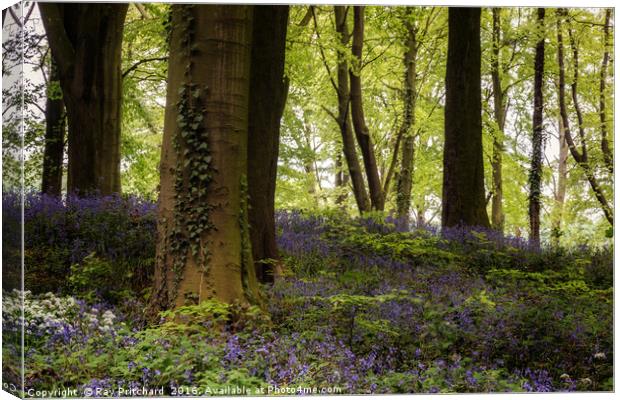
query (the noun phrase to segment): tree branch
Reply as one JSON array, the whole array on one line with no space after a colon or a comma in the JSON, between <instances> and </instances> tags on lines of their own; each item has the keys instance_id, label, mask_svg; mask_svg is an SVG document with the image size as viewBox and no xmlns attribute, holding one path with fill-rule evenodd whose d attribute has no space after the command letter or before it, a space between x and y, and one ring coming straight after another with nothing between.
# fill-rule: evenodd
<instances>
[{"instance_id":1,"label":"tree branch","mask_svg":"<svg viewBox=\"0 0 620 400\"><path fill-rule=\"evenodd\" d=\"M322 61L326 69L331 83L334 89L338 92L338 87L334 80L332 76L331 70L325 56L323 48L321 44L321 38L318 29L318 25L314 8L313 6L310 11L312 13L312 17L314 22L314 29L317 36L319 49Z\"/></svg>"},{"instance_id":2,"label":"tree branch","mask_svg":"<svg viewBox=\"0 0 620 400\"><path fill-rule=\"evenodd\" d=\"M141 65L149 62L156 61L164 61L168 60L168 56L165 56L161 57L156 57L140 60L135 63L125 71L122 74L122 78L124 78L130 73L136 69Z\"/></svg>"},{"instance_id":3,"label":"tree branch","mask_svg":"<svg viewBox=\"0 0 620 400\"><path fill-rule=\"evenodd\" d=\"M308 9L302 20L298 23L298 26L303 27L307 26L313 16L314 12L314 6L312 5L311 4L308 8Z\"/></svg>"},{"instance_id":4,"label":"tree branch","mask_svg":"<svg viewBox=\"0 0 620 400\"><path fill-rule=\"evenodd\" d=\"M132 3L141 15L141 19L147 19L148 17L147 11L146 10L144 6L140 3Z\"/></svg>"}]
</instances>

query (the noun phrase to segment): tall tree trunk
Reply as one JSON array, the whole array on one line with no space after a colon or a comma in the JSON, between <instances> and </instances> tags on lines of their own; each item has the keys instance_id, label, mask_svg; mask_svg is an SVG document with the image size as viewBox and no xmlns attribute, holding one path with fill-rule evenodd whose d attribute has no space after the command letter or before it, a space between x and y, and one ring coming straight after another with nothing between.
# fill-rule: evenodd
<instances>
[{"instance_id":1,"label":"tall tree trunk","mask_svg":"<svg viewBox=\"0 0 620 400\"><path fill-rule=\"evenodd\" d=\"M538 8L537 13L537 42L535 51L534 76L534 103L531 165L529 179L529 196L530 244L536 248L540 247L540 203L542 171L543 141L543 89L544 67L544 24L545 8Z\"/></svg>"},{"instance_id":2,"label":"tall tree trunk","mask_svg":"<svg viewBox=\"0 0 620 400\"><path fill-rule=\"evenodd\" d=\"M174 4L172 8L172 24L166 108L160 170L160 196L158 208L158 237L153 305L154 311L215 298L224 302L261 303L254 267L248 223L247 198L248 111L249 107L252 18L252 7L236 5L190 5Z\"/></svg>"},{"instance_id":3,"label":"tall tree trunk","mask_svg":"<svg viewBox=\"0 0 620 400\"><path fill-rule=\"evenodd\" d=\"M105 195L120 192L120 135L122 91L121 86L121 53L124 22L128 4L38 3L54 59L57 63L68 120L68 192L76 191L83 194L95 191Z\"/></svg>"},{"instance_id":4,"label":"tall tree trunk","mask_svg":"<svg viewBox=\"0 0 620 400\"><path fill-rule=\"evenodd\" d=\"M360 213L370 210L371 205L366 191L364 179L357 155L356 146L351 124L351 117L349 113L350 94L349 85L349 78L347 56L343 50L349 42L350 36L348 29L346 16L348 11L348 7L340 6L334 6L336 29L340 39L340 47L337 53L338 59L337 75L338 83L338 114L337 118L342 138L343 151L347 164L356 202Z\"/></svg>"},{"instance_id":5,"label":"tall tree trunk","mask_svg":"<svg viewBox=\"0 0 620 400\"><path fill-rule=\"evenodd\" d=\"M364 38L364 6L353 6L354 12L354 22L352 48L352 54L354 58L354 62L349 71L350 77L350 98L352 119L356 138L360 148L364 164L370 194L371 206L373 210L384 210L384 196L378 170L374 149L374 145L368 128L365 121L363 106L361 75L363 42Z\"/></svg>"},{"instance_id":6,"label":"tall tree trunk","mask_svg":"<svg viewBox=\"0 0 620 400\"><path fill-rule=\"evenodd\" d=\"M611 174L613 174L613 153L610 148L607 136L607 127L606 104L605 96L606 92L607 71L609 60L610 36L609 28L611 15L611 9L605 9L604 32L604 51L600 74L599 93L599 115L601 123L601 147L605 164Z\"/></svg>"},{"instance_id":7,"label":"tall tree trunk","mask_svg":"<svg viewBox=\"0 0 620 400\"><path fill-rule=\"evenodd\" d=\"M486 209L482 144L481 99L481 89L480 8L449 8L448 54L446 72L445 133L443 168L442 227L450 227L458 225L490 227Z\"/></svg>"},{"instance_id":8,"label":"tall tree trunk","mask_svg":"<svg viewBox=\"0 0 620 400\"><path fill-rule=\"evenodd\" d=\"M577 147L571 134L565 98L565 73L563 47L563 39L561 18L566 15L566 10L560 8L557 12L557 31L558 53L559 77L559 92L558 97L565 138L572 156L583 171L601 207L606 219L613 227L613 212L600 186L592 168L589 162L585 138L585 132L583 128L583 123L577 95L578 71L578 52L573 40L570 41L573 48L573 60L574 78L571 86L573 99L578 118L580 139L581 141L581 152ZM569 28L569 34L572 38L571 30Z\"/></svg>"},{"instance_id":9,"label":"tall tree trunk","mask_svg":"<svg viewBox=\"0 0 620 400\"><path fill-rule=\"evenodd\" d=\"M314 143L311 124L306 119L308 115L304 114L304 133L303 138L305 143L305 147L309 149L311 157L309 157L306 168L309 173L309 182L312 186L312 192L314 195L314 201L317 206L320 205L320 197L322 197L321 193L323 189L321 183L321 178L316 154L317 148Z\"/></svg>"},{"instance_id":10,"label":"tall tree trunk","mask_svg":"<svg viewBox=\"0 0 620 400\"><path fill-rule=\"evenodd\" d=\"M348 182L348 175L343 169L342 159L343 153L341 149L338 149L335 164L336 171L335 178L335 184L336 188L340 188L342 192L337 196L336 200L336 204L342 207L345 207L345 203L348 195L346 187Z\"/></svg>"},{"instance_id":11,"label":"tall tree trunk","mask_svg":"<svg viewBox=\"0 0 620 400\"><path fill-rule=\"evenodd\" d=\"M403 122L400 128L399 135L403 140L400 170L397 183L397 193L396 197L398 217L408 221L411 202L412 179L415 136L411 133L411 128L415 123L415 103L416 98L415 87L418 45L416 35L416 29L411 20L410 9L405 18L405 26L407 30L406 49L404 56L404 67L405 65L403 100L404 110Z\"/></svg>"},{"instance_id":12,"label":"tall tree trunk","mask_svg":"<svg viewBox=\"0 0 620 400\"><path fill-rule=\"evenodd\" d=\"M273 282L273 261L278 258L275 225L275 192L280 132L280 122L284 108L288 90L288 82L284 76L285 46L289 12L289 6L262 6L258 5L254 7L253 38L251 55L250 90L250 104L248 134L248 191L250 198L249 218L253 257L258 279L264 283Z\"/></svg>"},{"instance_id":13,"label":"tall tree trunk","mask_svg":"<svg viewBox=\"0 0 620 400\"><path fill-rule=\"evenodd\" d=\"M312 142L312 128L305 113L302 118L302 128L300 133L302 137L293 137L296 147L302 152L301 159L305 175L305 179L307 193L312 201L312 204L315 208L319 206L317 192L317 187L320 192L319 175L317 169L315 153Z\"/></svg>"},{"instance_id":14,"label":"tall tree trunk","mask_svg":"<svg viewBox=\"0 0 620 400\"><path fill-rule=\"evenodd\" d=\"M52 196L60 196L62 188L63 164L65 133L65 117L64 104L60 90L55 90L58 86L58 71L53 59L50 66L50 75L48 81L47 96L45 114L46 125L44 151L43 155L42 192Z\"/></svg>"},{"instance_id":15,"label":"tall tree trunk","mask_svg":"<svg viewBox=\"0 0 620 400\"><path fill-rule=\"evenodd\" d=\"M387 198L391 188L392 179L395 175L396 166L398 162L401 143L402 141L402 124L399 128L395 138L390 163L386 172L384 176L383 191L385 198Z\"/></svg>"},{"instance_id":16,"label":"tall tree trunk","mask_svg":"<svg viewBox=\"0 0 620 400\"><path fill-rule=\"evenodd\" d=\"M567 174L568 146L566 142L562 120L560 117L558 123L559 129L559 133L558 148L559 146L558 162L557 183L554 198L555 202L552 214L552 229L551 238L553 246L558 246L560 238L562 234L562 223L564 215L564 207L567 185Z\"/></svg>"},{"instance_id":17,"label":"tall tree trunk","mask_svg":"<svg viewBox=\"0 0 620 400\"><path fill-rule=\"evenodd\" d=\"M493 46L493 55L491 65L491 71L494 101L494 117L499 130L493 137L492 174L492 201L491 224L493 229L503 232L504 226L503 197L502 170L502 157L504 149L503 142L503 133L505 126L505 104L504 93L501 82L500 61L501 21L501 8L492 8L493 22L492 36Z\"/></svg>"}]
</instances>

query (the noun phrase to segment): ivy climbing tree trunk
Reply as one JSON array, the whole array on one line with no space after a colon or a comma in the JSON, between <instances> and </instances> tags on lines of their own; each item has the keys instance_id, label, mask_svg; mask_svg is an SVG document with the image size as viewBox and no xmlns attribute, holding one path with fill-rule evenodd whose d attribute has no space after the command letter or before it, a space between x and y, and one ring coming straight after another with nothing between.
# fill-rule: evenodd
<instances>
[{"instance_id":1,"label":"ivy climbing tree trunk","mask_svg":"<svg viewBox=\"0 0 620 400\"><path fill-rule=\"evenodd\" d=\"M64 104L58 81L58 72L55 64L52 60L50 67L50 74L48 80L47 96L45 112L45 121L46 121L43 160L42 187L41 192L52 196L60 196L62 188L63 164L65 133L66 126Z\"/></svg>"},{"instance_id":2,"label":"ivy climbing tree trunk","mask_svg":"<svg viewBox=\"0 0 620 400\"><path fill-rule=\"evenodd\" d=\"M68 175L67 190L84 194L95 191L104 195L120 192L120 135L122 90L121 85L121 48L127 4L38 3L52 53L57 66L67 114L68 128Z\"/></svg>"},{"instance_id":3,"label":"ivy climbing tree trunk","mask_svg":"<svg viewBox=\"0 0 620 400\"><path fill-rule=\"evenodd\" d=\"M529 238L530 244L536 248L540 247L540 207L542 168L543 146L543 89L544 67L544 26L545 8L537 8L537 40L535 52L534 69L534 99L533 122L532 147L531 164L529 178L529 208L530 234Z\"/></svg>"},{"instance_id":4,"label":"ivy climbing tree trunk","mask_svg":"<svg viewBox=\"0 0 620 400\"><path fill-rule=\"evenodd\" d=\"M284 108L289 85L284 76L285 47L289 12L289 6L262 6L258 5L254 7L253 39L251 55L249 123L248 132L248 188L250 199L249 219L253 256L258 279L263 283L273 282L273 263L278 257L275 226L275 191L280 133L280 122Z\"/></svg>"},{"instance_id":5,"label":"ivy climbing tree trunk","mask_svg":"<svg viewBox=\"0 0 620 400\"><path fill-rule=\"evenodd\" d=\"M493 55L491 61L491 72L493 92L494 112L495 120L499 131L493 135L493 151L491 164L492 172L491 224L493 229L503 232L504 224L503 199L502 168L502 157L504 149L503 142L503 133L505 126L505 94L502 87L500 65L501 22L501 8L492 8L493 23L492 32L492 47Z\"/></svg>"},{"instance_id":6,"label":"ivy climbing tree trunk","mask_svg":"<svg viewBox=\"0 0 620 400\"><path fill-rule=\"evenodd\" d=\"M481 99L481 87L480 8L449 8L448 53L446 71L445 132L443 166L442 221L442 227L450 227L460 225L490 227L486 209L482 144Z\"/></svg>"},{"instance_id":7,"label":"ivy climbing tree trunk","mask_svg":"<svg viewBox=\"0 0 620 400\"><path fill-rule=\"evenodd\" d=\"M194 5L174 4L171 12L172 24L166 107L160 171L160 196L158 208L158 237L154 292L152 307L153 311L214 299L224 302L261 303L253 261L247 211L248 110L249 104L252 21L253 7L236 5Z\"/></svg>"},{"instance_id":8,"label":"ivy climbing tree trunk","mask_svg":"<svg viewBox=\"0 0 620 400\"><path fill-rule=\"evenodd\" d=\"M599 184L589 160L585 138L585 131L583 125L583 119L579 105L577 93L579 73L578 50L574 42L571 29L569 27L569 35L573 52L573 80L571 87L573 102L576 110L579 127L580 145L581 150L578 149L571 132L565 97L565 84L564 47L562 21L567 15L566 9L559 9L556 14L558 53L559 79L559 89L558 96L560 112L565 137L570 153L584 173L596 198L600 204L605 217L612 227L613 225L613 211L608 202Z\"/></svg>"},{"instance_id":9,"label":"ivy climbing tree trunk","mask_svg":"<svg viewBox=\"0 0 620 400\"><path fill-rule=\"evenodd\" d=\"M404 22L407 31L406 48L403 60L405 68L403 98L404 110L403 121L398 133L398 136L403 138L403 142L401 158L400 172L397 183L397 195L396 200L398 217L408 221L409 217L411 202L412 179L415 136L412 134L411 129L415 122L415 98L416 100L415 87L418 43L416 36L416 29L411 19L411 8L407 8L407 13Z\"/></svg>"},{"instance_id":10,"label":"ivy climbing tree trunk","mask_svg":"<svg viewBox=\"0 0 620 400\"><path fill-rule=\"evenodd\" d=\"M364 6L353 6L354 14L354 22L352 46L352 53L354 60L349 70L350 80L350 97L352 120L357 141L360 148L367 178L372 210L384 210L384 196L378 170L374 149L374 145L368 128L365 121L362 96L361 70L362 66L362 55L364 36Z\"/></svg>"},{"instance_id":11,"label":"ivy climbing tree trunk","mask_svg":"<svg viewBox=\"0 0 620 400\"><path fill-rule=\"evenodd\" d=\"M334 6L336 30L340 39L337 55L338 59L337 74L338 111L337 120L341 134L343 151L348 168L354 195L360 213L370 210L371 205L367 194L363 175L357 154L353 130L351 124L351 117L349 113L350 94L349 83L349 68L346 54L343 49L347 47L350 39L350 34L348 30L347 17L348 7L340 6Z\"/></svg>"}]
</instances>

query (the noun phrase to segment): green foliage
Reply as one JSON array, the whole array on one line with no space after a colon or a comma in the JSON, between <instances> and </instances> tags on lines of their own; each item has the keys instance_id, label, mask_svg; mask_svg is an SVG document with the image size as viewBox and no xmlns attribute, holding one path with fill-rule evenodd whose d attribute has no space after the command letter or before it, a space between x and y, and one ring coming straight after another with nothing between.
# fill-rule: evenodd
<instances>
[{"instance_id":1,"label":"green foliage","mask_svg":"<svg viewBox=\"0 0 620 400\"><path fill-rule=\"evenodd\" d=\"M200 334L216 334L218 330L225 327L228 331L235 332L256 329L263 329L269 327L270 323L269 315L256 306L250 306L237 303L228 304L212 299L203 301L199 304L182 306L178 308L160 313L161 318L165 321L158 329L162 329L165 334L181 334L185 335Z\"/></svg>"},{"instance_id":2,"label":"green foliage","mask_svg":"<svg viewBox=\"0 0 620 400\"><path fill-rule=\"evenodd\" d=\"M335 161L342 145L335 119L337 99L335 90L337 54L340 50L349 56L350 49L342 47L335 32L332 6L314 6L314 16L304 25L298 25L308 13L307 6L293 6L287 39L286 74L290 81L290 90L282 122L282 134L276 201L277 207L328 210L334 208L336 199L347 194L343 209L354 215L356 207L349 188L334 187L333 174L347 170L346 163L339 168ZM502 132L495 121L491 78L492 44L492 24L491 9L482 9L482 48L483 136L486 188L492 188L491 160L493 155L493 137L502 140L503 207L505 218L505 233L517 237L527 237L529 222L527 208L527 180L531 149L533 49L537 39L536 9L532 8L503 8L500 14L500 80L506 103L506 123ZM445 8L417 7L410 12L420 46L417 57L417 65L415 122L409 133L415 137L415 155L412 176L412 211L418 222L438 224L441 205L441 178L443 131L443 86L447 41L447 13ZM364 110L382 180L386 177L388 168L393 157L396 135L403 118L402 83L404 68L402 63L406 34L403 24L407 14L402 7L365 7L365 38L361 70ZM554 11L549 9L546 20L545 101L545 157L549 162L544 164L542 176L542 241L551 240L555 220L562 214L561 244L570 247L575 243L609 244L606 234L609 225L603 217L600 208L581 171L569 154L568 165L568 190L563 215L558 209L554 196L558 189L557 96L557 62ZM603 166L600 142L600 122L598 118L598 80L603 51L602 44L604 10L570 9L570 19L580 54L580 71L579 94L584 110L586 143L592 155L591 162L608 198L613 197L610 177ZM386 210L395 209L396 184L386 195ZM569 103L571 124L575 133L578 125L573 107ZM607 79L607 103L613 98L611 75ZM351 29L352 20L350 11L348 23ZM607 121L614 120L610 110ZM400 172L397 165L394 182ZM566 62L570 69L571 62L569 55Z\"/></svg>"},{"instance_id":3,"label":"green foliage","mask_svg":"<svg viewBox=\"0 0 620 400\"><path fill-rule=\"evenodd\" d=\"M341 244L344 248L349 246L353 248L359 249L365 252L382 256L388 256L394 259L410 262L412 265L425 264L431 261L438 264L446 264L450 262L455 262L460 257L452 253L441 249L437 247L439 240L435 238L416 237L406 233L374 234L351 232L350 234L341 237Z\"/></svg>"},{"instance_id":4,"label":"green foliage","mask_svg":"<svg viewBox=\"0 0 620 400\"><path fill-rule=\"evenodd\" d=\"M131 297L131 280L133 273L125 264L112 262L98 258L95 253L91 253L80 263L72 265L70 274L68 278L68 289L70 293L80 293L83 298L89 302L93 302L100 298L108 299L116 304L120 304Z\"/></svg>"},{"instance_id":5,"label":"green foliage","mask_svg":"<svg viewBox=\"0 0 620 400\"><path fill-rule=\"evenodd\" d=\"M431 365L418 376L399 372L393 372L385 375L379 380L380 386L386 388L385 393L434 393L439 392L443 393L494 392L522 392L524 379L515 379L503 369L489 369L472 372L471 359L457 359L449 368L443 360ZM451 382L451 389L446 389L445 382Z\"/></svg>"},{"instance_id":6,"label":"green foliage","mask_svg":"<svg viewBox=\"0 0 620 400\"><path fill-rule=\"evenodd\" d=\"M124 303L136 302L137 292L131 292L115 310L95 303L101 290L118 295L111 283L129 270L111 261L91 255L72 268L68 282L81 299L94 299L90 304L72 297L25 294L28 354L26 379L32 386L49 389L68 385L116 389L136 386L164 387L165 394L210 394L237 385L260 391L271 386L336 386L346 393L399 393L573 390L611 390L613 340L610 334L613 322L612 251L585 249L572 252L530 252L493 242L489 233L477 233L459 241L442 239L429 232L397 233L396 225L371 218L348 220L336 212L330 216L293 214L280 216L279 239L288 275L277 280L266 295L268 314L259 307L209 300L162 313L159 323L145 326ZM16 321L22 310L20 292L4 293L3 322L10 341L3 344L12 364L21 352L13 340L22 336ZM480 269L468 265L477 251L493 254L499 267ZM307 264L305 271L295 269ZM62 370L62 376L50 372Z\"/></svg>"},{"instance_id":7,"label":"green foliage","mask_svg":"<svg viewBox=\"0 0 620 400\"><path fill-rule=\"evenodd\" d=\"M159 182L159 167L163 127L167 69L168 41L165 23L171 5L163 3L143 3L139 6L130 5L127 15L124 29L122 67L123 75L123 91L121 147L122 162L121 179L123 193L130 193L155 200L158 194L157 189Z\"/></svg>"},{"instance_id":8,"label":"green foliage","mask_svg":"<svg viewBox=\"0 0 620 400\"><path fill-rule=\"evenodd\" d=\"M494 118L490 74L491 10L483 10L483 124L486 186L490 189L492 138L503 139L505 236L480 231L449 241L429 231L399 232L401 224L376 211L351 221L356 207L348 186L334 187L334 174L348 169L335 163L343 149L334 117L338 98L333 86L338 53L351 54L338 40L331 6L315 6L312 16L305 5L292 6L287 43L286 74L291 86L283 116L276 200L277 207L311 210L295 232L281 226L278 233L286 274L268 291L269 316L256 307L207 301L163 313L161 323L145 327L130 306L147 296L154 257L155 218L102 202L102 209L46 203L25 223L25 285L37 292L54 291L76 294L76 298L26 294L27 381L50 390L70 385L112 387L134 384L165 387L169 394L203 394L233 385L261 388L273 384L341 385L349 393L457 391L461 392L541 390L613 390L613 256L612 231L575 160L568 158L567 197L562 210L554 198L558 188L555 20L549 11L546 25L545 130L548 162L543 168L543 237L558 236L560 246L530 252L522 243L528 227L526 179L530 152L533 45L536 40L534 8L503 9L501 21L501 82L507 97L508 121L502 132ZM402 82L405 21L415 24L421 45L417 61L415 123L408 133L415 138L412 205L420 227L437 223L441 205L444 74L448 23L446 8L419 7L406 14L403 7L367 6L364 53L355 73L362 76L364 109L382 179L395 155L396 133L402 122ZM122 179L124 192L156 199L166 83L170 7L165 4L134 4L129 9L123 45ZM189 217L167 239L176 258L175 276L190 255L207 265L200 237L212 228L206 198L213 174L204 119L204 88L183 84L178 93L175 147L180 165L175 166L176 213ZM44 129L38 99L59 96L59 85L26 82L7 96L3 152L5 189L21 187L20 151L25 156L24 181L27 188L39 188ZM613 174L605 170L600 143L599 96L603 9L571 9L565 29L571 28L580 52L579 99L584 110L584 139L595 172L608 199L613 197ZM17 325L22 294L7 294L3 315L11 341L22 336ZM191 75L191 19L186 17L187 72ZM613 105L613 68L609 68L604 98ZM14 220L2 224L20 242L22 226ZM96 306L100 300L117 305L126 319ZM246 224L242 215L244 265L249 262ZM393 189L386 194L388 211L394 207L398 193ZM569 118L574 133L579 126L569 98ZM45 40L30 49L45 55ZM607 122L613 126L614 108L608 107ZM19 362L16 345L7 358ZM566 59L570 82L572 64L569 52ZM27 110L18 108L23 93ZM184 390L170 393L172 383ZM306 25L298 23L307 15L311 16ZM561 226L552 225L562 215ZM63 211L47 213L56 206Z\"/></svg>"}]
</instances>

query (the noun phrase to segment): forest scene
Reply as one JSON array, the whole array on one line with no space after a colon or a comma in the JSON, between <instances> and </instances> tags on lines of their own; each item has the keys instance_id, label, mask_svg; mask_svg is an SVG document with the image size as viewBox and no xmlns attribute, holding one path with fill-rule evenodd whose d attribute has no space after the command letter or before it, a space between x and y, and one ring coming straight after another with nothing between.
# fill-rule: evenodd
<instances>
[{"instance_id":1,"label":"forest scene","mask_svg":"<svg viewBox=\"0 0 620 400\"><path fill-rule=\"evenodd\" d=\"M568 8L124 3L62 3L25 1L3 10L2 238L2 389L18 397L72 397L537 392L613 392L614 170L614 10L610 8Z\"/></svg>"}]
</instances>

